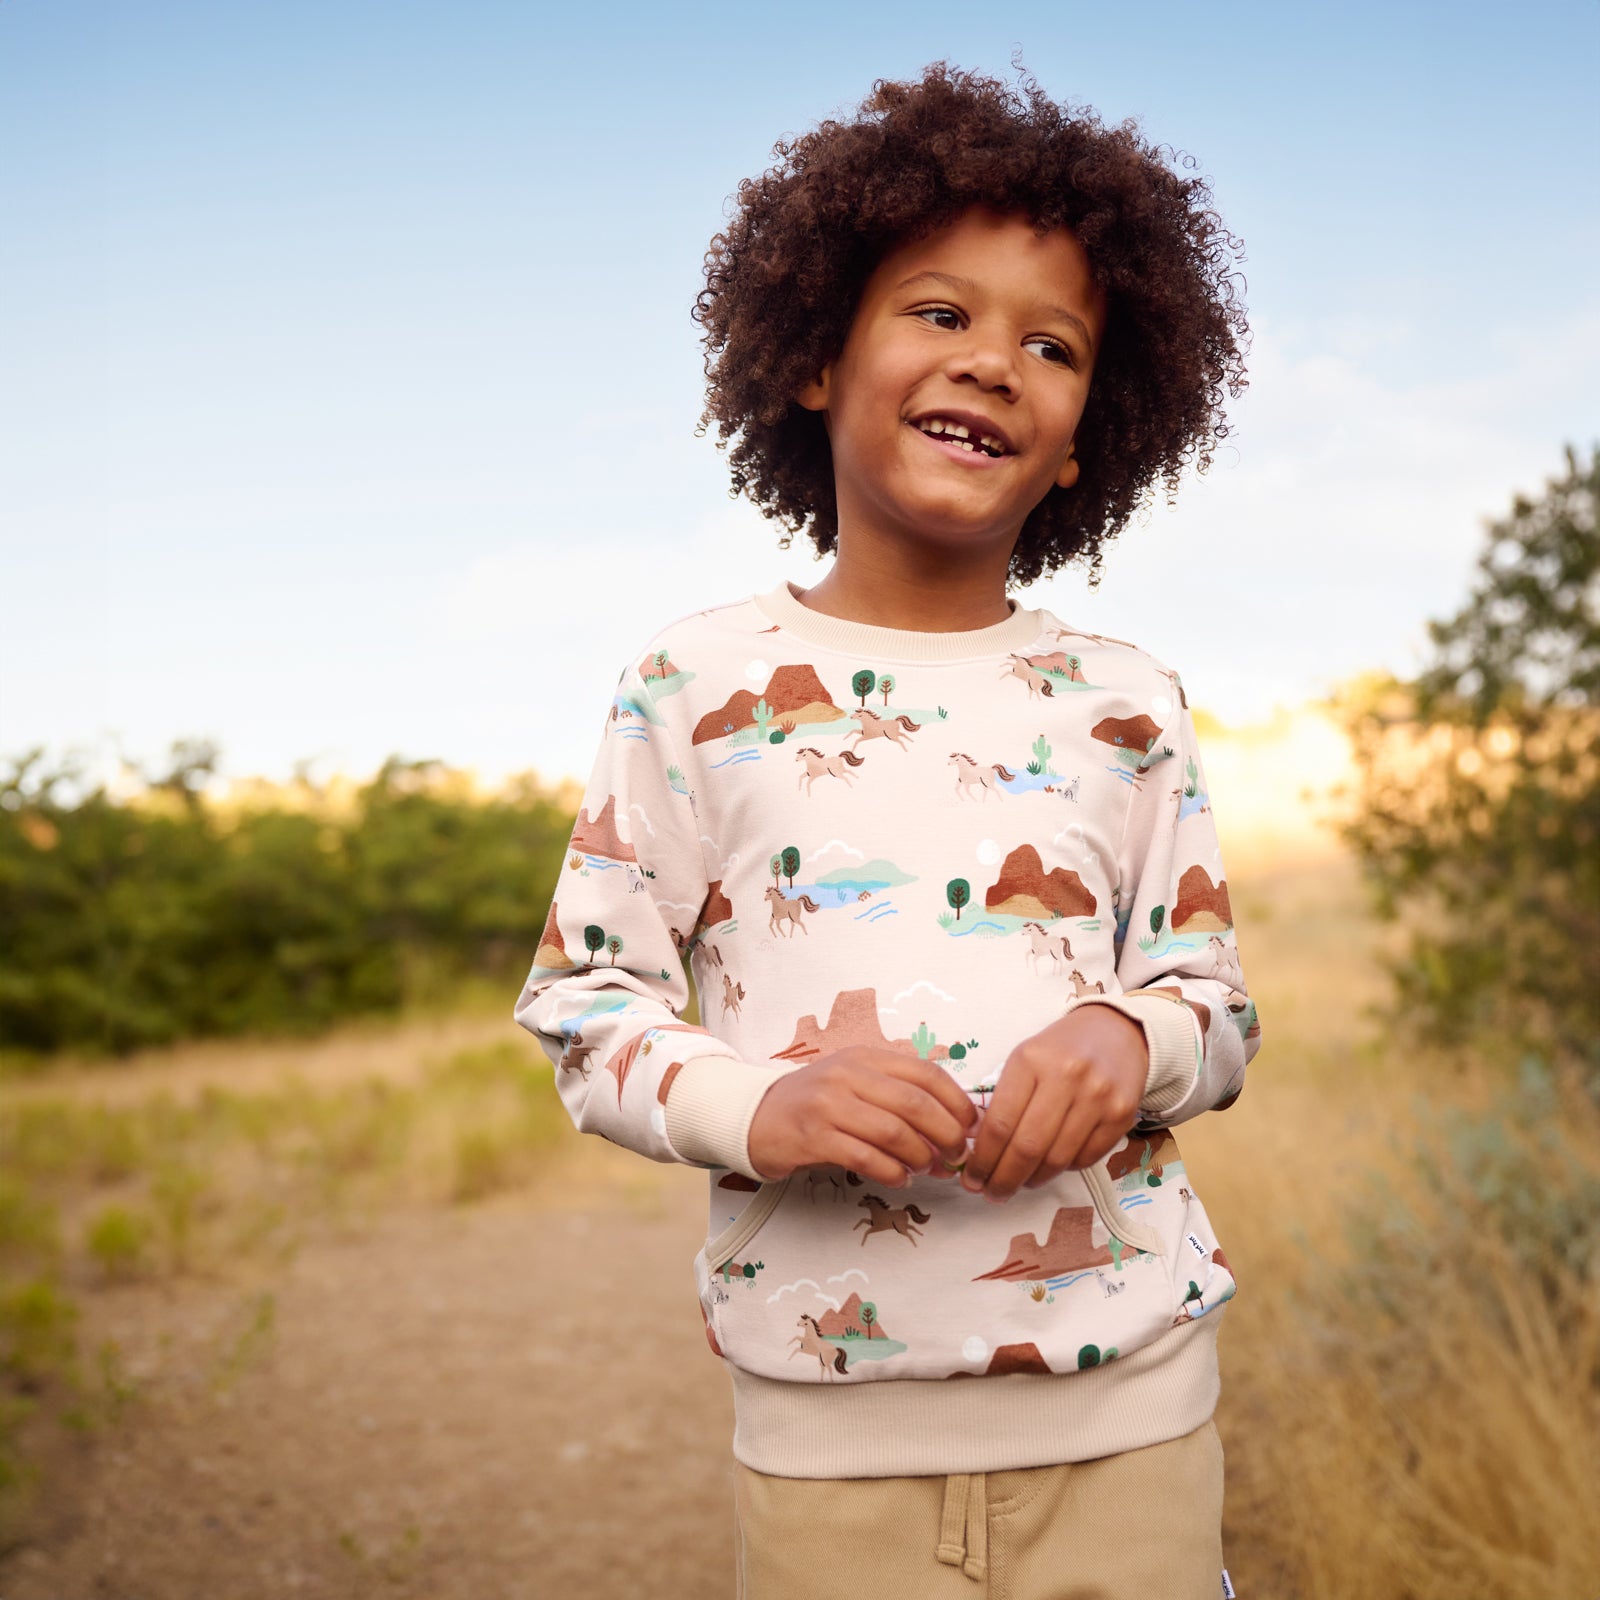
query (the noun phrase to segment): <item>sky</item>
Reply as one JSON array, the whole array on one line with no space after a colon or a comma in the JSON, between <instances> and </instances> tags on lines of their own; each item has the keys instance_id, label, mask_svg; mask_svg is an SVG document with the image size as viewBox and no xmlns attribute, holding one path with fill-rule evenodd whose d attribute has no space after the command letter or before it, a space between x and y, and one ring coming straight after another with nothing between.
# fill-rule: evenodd
<instances>
[{"instance_id":1,"label":"sky","mask_svg":"<svg viewBox=\"0 0 1600 1600\"><path fill-rule=\"evenodd\" d=\"M391 754L474 769L487 783L532 768L551 780L588 772L618 673L659 627L693 610L828 570L728 490L725 457L695 431L704 397L698 330L689 317L706 250L741 180L772 164L774 141L851 111L878 77L915 77L935 59L1014 80L1014 57L1050 92L1196 158L1246 255L1251 379L1211 470L1122 531L1093 590L1075 569L1015 592L1077 625L1136 641L1181 672L1193 703L1229 724L1258 722L1368 669L1416 670L1427 624L1464 600L1486 522L1563 470L1562 447L1600 444L1600 107L1600 8L1592 0L1503 4L900 4L537 5L81 0L5 0L0 18L0 761L34 750L156 770L177 738L215 739L224 776L367 775Z\"/></svg>"}]
</instances>

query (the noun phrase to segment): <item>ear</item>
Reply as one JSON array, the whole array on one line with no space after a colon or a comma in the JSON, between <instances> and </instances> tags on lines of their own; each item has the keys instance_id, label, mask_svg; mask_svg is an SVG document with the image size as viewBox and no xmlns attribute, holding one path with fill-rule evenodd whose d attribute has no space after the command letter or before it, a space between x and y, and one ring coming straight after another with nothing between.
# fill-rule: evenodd
<instances>
[{"instance_id":1,"label":"ear","mask_svg":"<svg viewBox=\"0 0 1600 1600\"><path fill-rule=\"evenodd\" d=\"M794 398L803 408L815 411L823 411L827 407L831 392L832 363L822 368L818 376L809 382L798 391Z\"/></svg>"},{"instance_id":2,"label":"ear","mask_svg":"<svg viewBox=\"0 0 1600 1600\"><path fill-rule=\"evenodd\" d=\"M1080 465L1075 456L1075 443L1069 445L1068 454L1056 476L1055 483L1059 488L1070 488L1079 479Z\"/></svg>"}]
</instances>

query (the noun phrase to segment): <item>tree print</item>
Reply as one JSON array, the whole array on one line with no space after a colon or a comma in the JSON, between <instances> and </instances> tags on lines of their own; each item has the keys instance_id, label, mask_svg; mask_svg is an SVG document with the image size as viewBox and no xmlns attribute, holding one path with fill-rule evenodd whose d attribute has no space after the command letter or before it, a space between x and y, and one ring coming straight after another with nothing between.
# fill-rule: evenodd
<instances>
[{"instance_id":1,"label":"tree print","mask_svg":"<svg viewBox=\"0 0 1600 1600\"><path fill-rule=\"evenodd\" d=\"M781 887L779 881L783 868L783 860L780 854L774 853L769 860L769 871L773 874L775 888Z\"/></svg>"},{"instance_id":2,"label":"tree print","mask_svg":"<svg viewBox=\"0 0 1600 1600\"><path fill-rule=\"evenodd\" d=\"M615 965L616 957L623 947L623 941L620 936L613 934L606 940L605 945L611 956L611 965Z\"/></svg>"},{"instance_id":3,"label":"tree print","mask_svg":"<svg viewBox=\"0 0 1600 1600\"><path fill-rule=\"evenodd\" d=\"M606 934L601 926L592 924L586 926L583 933L584 943L591 956L596 955L606 942Z\"/></svg>"},{"instance_id":4,"label":"tree print","mask_svg":"<svg viewBox=\"0 0 1600 1600\"><path fill-rule=\"evenodd\" d=\"M878 688L883 697L883 705L887 708L889 696L895 688L895 679L889 675L885 675L879 679Z\"/></svg>"},{"instance_id":5,"label":"tree print","mask_svg":"<svg viewBox=\"0 0 1600 1600\"><path fill-rule=\"evenodd\" d=\"M1153 935L1159 937L1165 916L1165 908L1163 904L1154 908L1150 915L1150 924Z\"/></svg>"},{"instance_id":6,"label":"tree print","mask_svg":"<svg viewBox=\"0 0 1600 1600\"><path fill-rule=\"evenodd\" d=\"M788 878L790 887L793 888L794 878L800 867L801 861L801 856L797 847L791 845L784 848L781 854L781 864L783 872Z\"/></svg>"},{"instance_id":7,"label":"tree print","mask_svg":"<svg viewBox=\"0 0 1600 1600\"><path fill-rule=\"evenodd\" d=\"M955 910L957 922L959 922L961 910L970 900L970 884L964 878L957 878L949 881L946 888L947 903Z\"/></svg>"},{"instance_id":8,"label":"tree print","mask_svg":"<svg viewBox=\"0 0 1600 1600\"><path fill-rule=\"evenodd\" d=\"M863 709L866 695L872 692L877 683L876 674L870 669L861 669L852 677L852 691L857 693Z\"/></svg>"},{"instance_id":9,"label":"tree print","mask_svg":"<svg viewBox=\"0 0 1600 1600\"><path fill-rule=\"evenodd\" d=\"M660 650L653 659L657 668L657 677L665 678L665 666L669 658L667 650Z\"/></svg>"},{"instance_id":10,"label":"tree print","mask_svg":"<svg viewBox=\"0 0 1600 1600\"><path fill-rule=\"evenodd\" d=\"M871 1302L863 1302L860 1307L860 1316L868 1338L872 1337L872 1329L876 1321L877 1315L875 1304Z\"/></svg>"}]
</instances>

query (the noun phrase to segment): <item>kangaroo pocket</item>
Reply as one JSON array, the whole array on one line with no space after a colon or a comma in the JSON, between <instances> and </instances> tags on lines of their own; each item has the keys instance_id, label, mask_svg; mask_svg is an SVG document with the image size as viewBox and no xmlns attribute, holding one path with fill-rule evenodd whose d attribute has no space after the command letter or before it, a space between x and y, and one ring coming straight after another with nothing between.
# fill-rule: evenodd
<instances>
[{"instance_id":1,"label":"kangaroo pocket","mask_svg":"<svg viewBox=\"0 0 1600 1600\"><path fill-rule=\"evenodd\" d=\"M1113 1359L1157 1338L1174 1324L1194 1278L1200 1315L1219 1299L1217 1276L1177 1267L1185 1233L1194 1231L1209 1251L1213 1244L1203 1214L1178 1192L1184 1187L1136 1159L1118 1169L1065 1174L998 1207L946 1180L919 1179L891 1190L843 1173L815 1170L763 1187L695 1259L702 1307L721 1354L745 1370L779 1380L823 1383L1069 1371Z\"/></svg>"}]
</instances>

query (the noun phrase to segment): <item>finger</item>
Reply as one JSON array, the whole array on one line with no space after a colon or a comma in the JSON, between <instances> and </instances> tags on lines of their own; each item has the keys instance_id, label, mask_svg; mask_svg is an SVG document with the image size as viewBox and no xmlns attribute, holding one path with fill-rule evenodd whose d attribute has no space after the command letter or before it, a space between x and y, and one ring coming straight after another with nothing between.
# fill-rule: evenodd
<instances>
[{"instance_id":1,"label":"finger","mask_svg":"<svg viewBox=\"0 0 1600 1600\"><path fill-rule=\"evenodd\" d=\"M912 1172L924 1172L931 1169L937 1154L913 1127L893 1112L862 1098L849 1098L834 1110L831 1120L836 1129L883 1152Z\"/></svg>"},{"instance_id":2,"label":"finger","mask_svg":"<svg viewBox=\"0 0 1600 1600\"><path fill-rule=\"evenodd\" d=\"M817 1164L837 1164L865 1179L887 1187L898 1188L904 1186L909 1176L906 1166L895 1158L868 1142L840 1129L833 1129L825 1138L822 1146L826 1154Z\"/></svg>"},{"instance_id":3,"label":"finger","mask_svg":"<svg viewBox=\"0 0 1600 1600\"><path fill-rule=\"evenodd\" d=\"M954 1118L962 1131L963 1139L973 1131L978 1120L978 1111L970 1096L946 1070L931 1063L896 1052L874 1052L885 1057L885 1074L915 1084L936 1099Z\"/></svg>"},{"instance_id":4,"label":"finger","mask_svg":"<svg viewBox=\"0 0 1600 1600\"><path fill-rule=\"evenodd\" d=\"M957 1161L966 1155L966 1130L941 1099L922 1088L919 1082L885 1074L880 1076L865 1075L853 1085L857 1094L907 1121L927 1141L933 1152ZM959 1087L952 1085L970 1108L971 1102Z\"/></svg>"},{"instance_id":5,"label":"finger","mask_svg":"<svg viewBox=\"0 0 1600 1600\"><path fill-rule=\"evenodd\" d=\"M1102 1110L1091 1097L1082 1097L1073 1104L1059 1131L1057 1144L1064 1155L1063 1167L1075 1170L1091 1165L1098 1157L1088 1153L1095 1148L1092 1142L1103 1127ZM1110 1143L1103 1148L1110 1149Z\"/></svg>"},{"instance_id":6,"label":"finger","mask_svg":"<svg viewBox=\"0 0 1600 1600\"><path fill-rule=\"evenodd\" d=\"M1062 1165L1078 1170L1097 1164L1116 1148L1133 1124L1119 1120L1107 1122L1101 1122L1091 1133L1078 1150Z\"/></svg>"},{"instance_id":7,"label":"finger","mask_svg":"<svg viewBox=\"0 0 1600 1600\"><path fill-rule=\"evenodd\" d=\"M1051 1150L1068 1109L1068 1091L1064 1085L1044 1079L1036 1087L1014 1132L984 1185L984 1196L1001 1201L1008 1200L1035 1171Z\"/></svg>"},{"instance_id":8,"label":"finger","mask_svg":"<svg viewBox=\"0 0 1600 1600\"><path fill-rule=\"evenodd\" d=\"M961 1179L963 1186L973 1193L982 1189L1022 1119L1035 1088L1035 1076L1025 1069L1003 1071L995 1095L980 1121L976 1138Z\"/></svg>"},{"instance_id":9,"label":"finger","mask_svg":"<svg viewBox=\"0 0 1600 1600\"><path fill-rule=\"evenodd\" d=\"M1076 1163L1080 1167L1094 1164L1118 1144L1121 1134L1112 1132L1114 1124L1101 1122L1090 1135L1087 1143L1080 1141L1076 1131L1069 1129L1065 1118L1050 1149L1027 1182L1026 1187L1037 1189L1046 1185L1074 1166L1074 1158L1087 1153L1087 1158Z\"/></svg>"}]
</instances>

